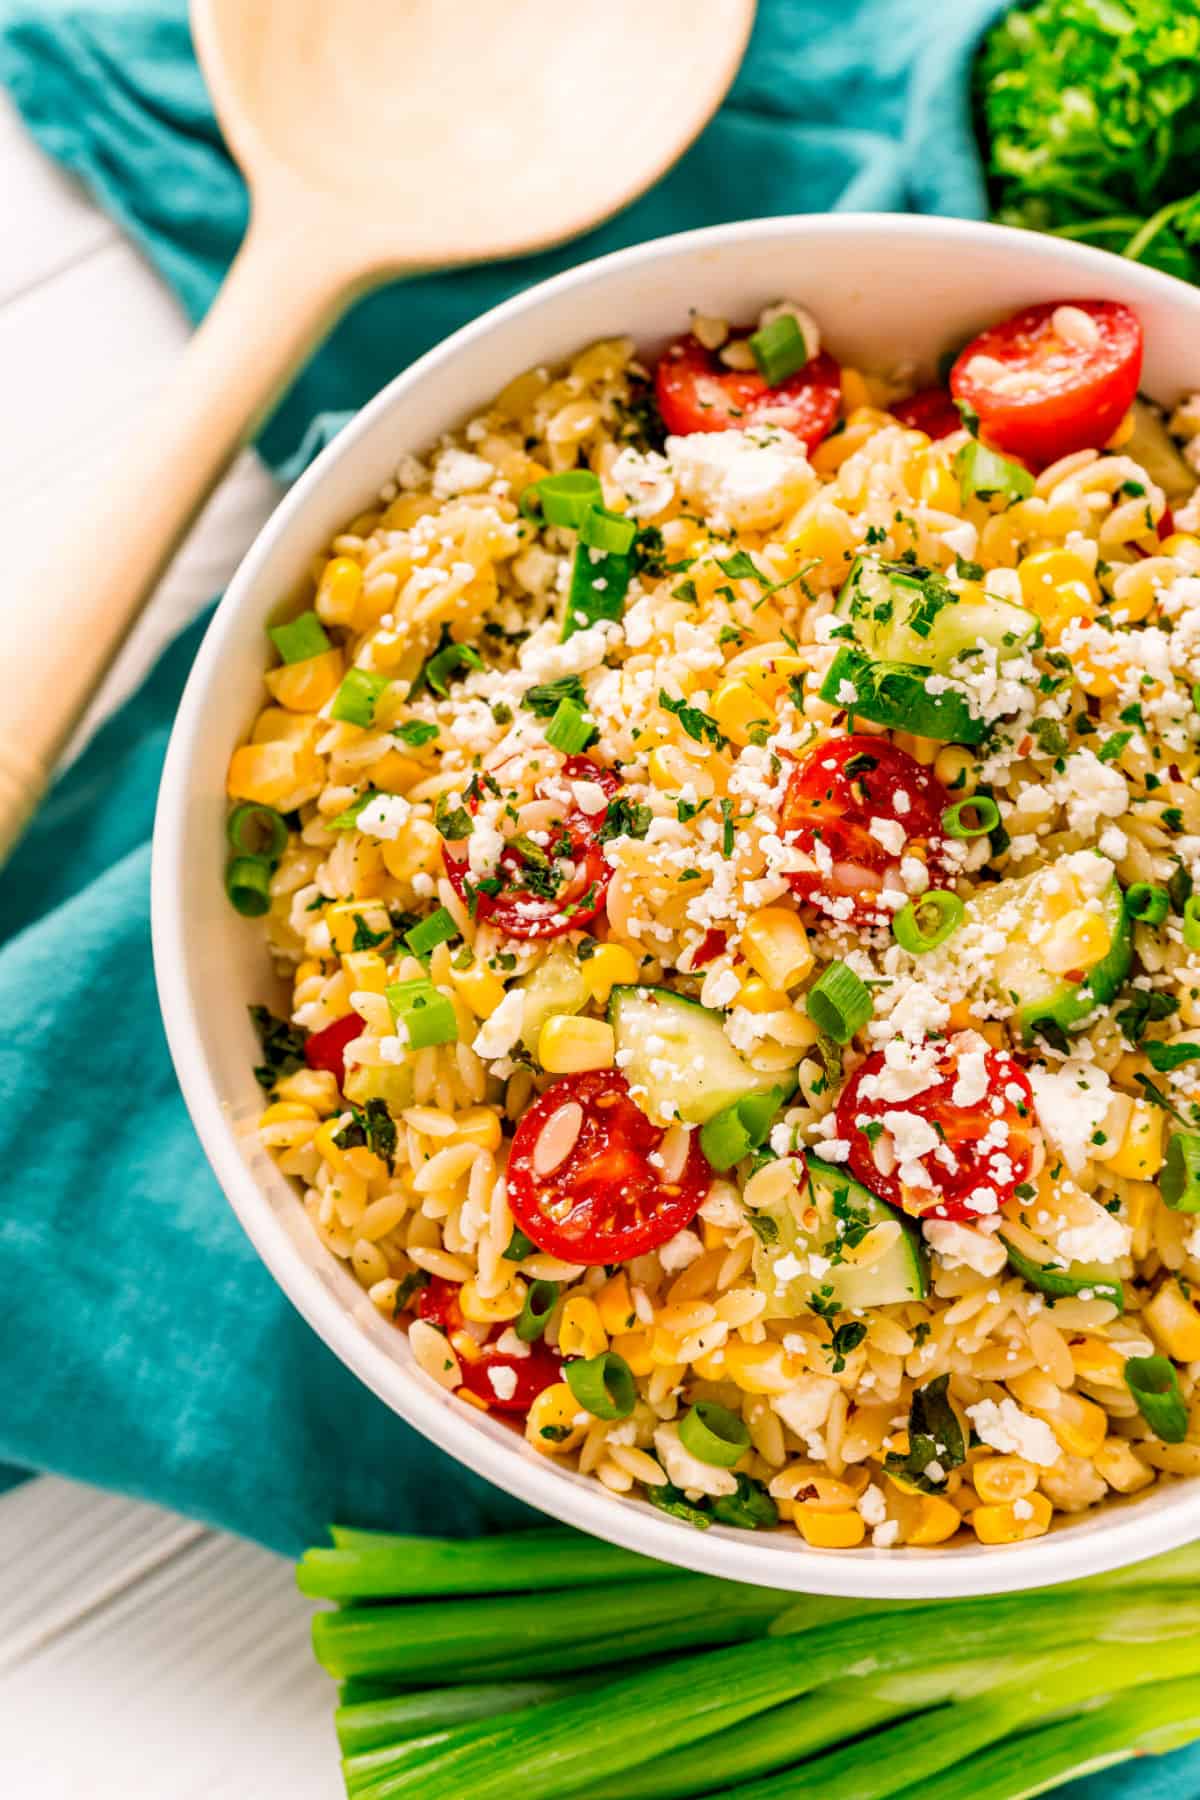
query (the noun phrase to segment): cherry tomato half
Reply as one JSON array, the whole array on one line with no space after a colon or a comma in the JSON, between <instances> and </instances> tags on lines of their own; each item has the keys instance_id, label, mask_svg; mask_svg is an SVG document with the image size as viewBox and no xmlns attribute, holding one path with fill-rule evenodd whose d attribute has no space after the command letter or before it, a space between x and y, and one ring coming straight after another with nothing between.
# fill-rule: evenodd
<instances>
[{"instance_id":1,"label":"cherry tomato half","mask_svg":"<svg viewBox=\"0 0 1200 1800\"><path fill-rule=\"evenodd\" d=\"M969 1045L960 1037L932 1047L936 1052L926 1088L905 1098L889 1098L886 1052L869 1055L847 1084L836 1107L838 1135L850 1143L848 1166L855 1178L888 1203L914 1217L968 1221L992 1215L1011 1200L1018 1186L1027 1180L1032 1164L1033 1096L1022 1067L1007 1052L980 1049L973 1033ZM919 1180L905 1181L905 1174L919 1173ZM863 1129L873 1123L883 1128L877 1132ZM970 1049L970 1061L959 1061Z\"/></svg>"},{"instance_id":2,"label":"cherry tomato half","mask_svg":"<svg viewBox=\"0 0 1200 1800\"><path fill-rule=\"evenodd\" d=\"M544 939L587 927L603 910L611 872L598 837L606 813L588 814L575 805L565 808L561 822L550 827L548 885L558 880L552 897L530 886L530 872L520 850L510 847L501 852L497 869L486 885L469 877L469 862L454 856L443 846L443 860L451 883L465 903L474 902L476 919L490 922L509 937L525 940ZM564 760L560 780L594 782L611 799L622 785L614 774L577 754ZM479 799L467 799L468 811L477 811ZM487 890L492 881L500 884L494 893Z\"/></svg>"},{"instance_id":3,"label":"cherry tomato half","mask_svg":"<svg viewBox=\"0 0 1200 1800\"><path fill-rule=\"evenodd\" d=\"M419 1290L416 1302L417 1317L438 1327L448 1333L462 1329L464 1322L458 1298L460 1284L438 1277L433 1277Z\"/></svg>"},{"instance_id":4,"label":"cherry tomato half","mask_svg":"<svg viewBox=\"0 0 1200 1800\"><path fill-rule=\"evenodd\" d=\"M722 363L718 353L707 349L690 333L670 345L659 360L655 375L656 396L661 415L669 433L683 435L774 424L795 434L810 451L827 436L837 419L840 401L840 367L824 351L772 388L758 372L731 370ZM734 331L734 340L750 335L747 328Z\"/></svg>"},{"instance_id":5,"label":"cherry tomato half","mask_svg":"<svg viewBox=\"0 0 1200 1800\"><path fill-rule=\"evenodd\" d=\"M941 439L962 428L963 421L950 393L946 388L934 385L920 390L889 407L893 416L908 428L922 431L932 440Z\"/></svg>"},{"instance_id":6,"label":"cherry tomato half","mask_svg":"<svg viewBox=\"0 0 1200 1800\"><path fill-rule=\"evenodd\" d=\"M334 1073L340 1087L344 1086L345 1076L344 1051L349 1042L362 1035L364 1028L363 1022L357 1013L352 1012L309 1036L304 1049L306 1063L310 1068Z\"/></svg>"},{"instance_id":7,"label":"cherry tomato half","mask_svg":"<svg viewBox=\"0 0 1200 1800\"><path fill-rule=\"evenodd\" d=\"M811 856L816 867L787 875L794 892L830 917L865 925L887 925L895 914L878 899L885 885L901 887L899 872L902 855L921 854L935 888L946 873L941 817L951 797L932 773L883 737L855 734L821 742L798 762L788 782L781 814L781 836Z\"/></svg>"},{"instance_id":8,"label":"cherry tomato half","mask_svg":"<svg viewBox=\"0 0 1200 1800\"><path fill-rule=\"evenodd\" d=\"M462 1373L462 1387L486 1404L489 1409L506 1413L525 1413L540 1391L560 1379L561 1359L558 1353L540 1341L530 1345L528 1354L519 1356L496 1350L490 1346L508 1328L499 1323L488 1333L488 1338L472 1355L463 1339L454 1344ZM459 1302L459 1284L434 1276L420 1292L415 1303L417 1317L440 1328L449 1336L463 1332L464 1321ZM501 1377L498 1389L491 1377L492 1370L512 1370L516 1382L509 1394L507 1377Z\"/></svg>"},{"instance_id":9,"label":"cherry tomato half","mask_svg":"<svg viewBox=\"0 0 1200 1800\"><path fill-rule=\"evenodd\" d=\"M1135 398L1142 364L1143 334L1136 313L1122 304L1098 299L1036 304L985 331L969 343L954 362L950 377L951 394L978 413L981 439L991 447L1040 468L1083 448L1101 448L1113 435ZM1094 341L1082 342L1062 334L1053 323L1061 307L1086 316L1094 330Z\"/></svg>"},{"instance_id":10,"label":"cherry tomato half","mask_svg":"<svg viewBox=\"0 0 1200 1800\"><path fill-rule=\"evenodd\" d=\"M678 1168L657 1167L651 1159L661 1148L667 1133L650 1121L632 1099L624 1076L614 1069L565 1076L553 1083L521 1119L514 1135L507 1173L509 1206L518 1225L540 1249L571 1263L591 1265L623 1262L660 1246L691 1222L711 1185L712 1171L699 1146L699 1133L690 1133Z\"/></svg>"}]
</instances>

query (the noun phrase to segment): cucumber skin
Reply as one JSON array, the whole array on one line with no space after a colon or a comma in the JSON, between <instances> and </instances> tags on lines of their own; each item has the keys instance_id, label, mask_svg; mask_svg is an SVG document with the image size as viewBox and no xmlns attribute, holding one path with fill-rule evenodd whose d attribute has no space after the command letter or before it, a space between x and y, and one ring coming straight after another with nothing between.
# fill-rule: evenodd
<instances>
[{"instance_id":1,"label":"cucumber skin","mask_svg":"<svg viewBox=\"0 0 1200 1800\"><path fill-rule=\"evenodd\" d=\"M703 1127L718 1113L743 1098L767 1093L780 1086L787 1088L784 1104L796 1085L794 1075L789 1089L786 1075L778 1072L760 1077L746 1065L725 1034L722 1014L698 1001L667 988L637 984L622 984L613 988L609 1000L606 1016L615 1033L619 1048L622 1040L620 1017L623 1004L627 1001L632 1004L658 1003L670 1010L687 1010L693 1012L719 1034L731 1062L740 1066L748 1078L737 1086L722 1090L712 1090L716 1103L702 1113L693 1107L689 1113L680 1104L677 1116L685 1124ZM703 1094L704 1082L697 1080L697 1092Z\"/></svg>"},{"instance_id":2,"label":"cucumber skin","mask_svg":"<svg viewBox=\"0 0 1200 1800\"><path fill-rule=\"evenodd\" d=\"M918 1291L909 1297L914 1300L926 1298L929 1290L929 1266L923 1238L919 1227L869 1190L840 1166L826 1163L811 1155L805 1155L805 1162L810 1178L827 1187L834 1182L849 1188L851 1199L863 1206L874 1217L897 1220L906 1241Z\"/></svg>"},{"instance_id":3,"label":"cucumber skin","mask_svg":"<svg viewBox=\"0 0 1200 1800\"><path fill-rule=\"evenodd\" d=\"M1028 1285L1052 1298L1076 1297L1082 1288L1092 1290L1095 1297L1110 1300L1122 1314L1126 1309L1123 1283L1100 1265L1069 1264L1061 1268L1047 1268L1033 1262L1015 1249L1001 1231L1000 1235L1011 1267Z\"/></svg>"},{"instance_id":4,"label":"cucumber skin","mask_svg":"<svg viewBox=\"0 0 1200 1800\"><path fill-rule=\"evenodd\" d=\"M1083 982L1077 984L1063 983L1043 1001L1029 1003L1018 1010L1017 1019L1026 1042L1032 1040L1042 1022L1048 1022L1065 1031L1076 1029L1091 1017L1098 1007L1106 1005L1112 1000L1128 976L1132 963L1132 930L1123 892L1115 878L1105 896L1108 906L1116 905L1119 911L1114 921L1112 943L1103 960L1091 970Z\"/></svg>"},{"instance_id":5,"label":"cucumber skin","mask_svg":"<svg viewBox=\"0 0 1200 1800\"><path fill-rule=\"evenodd\" d=\"M922 679L936 672L928 666L873 661L858 650L843 646L837 653L823 681L819 697L830 704L843 707L847 712L890 729L905 729L941 742L975 745L981 742L989 728L987 721L972 714L963 696L952 689L934 696L923 692L923 709L918 720L900 704L891 704L877 692L880 686L900 676L906 685L921 685ZM842 681L849 681L857 688L860 698L849 707L837 697ZM862 697L867 681L876 691L867 690L865 703Z\"/></svg>"},{"instance_id":6,"label":"cucumber skin","mask_svg":"<svg viewBox=\"0 0 1200 1800\"><path fill-rule=\"evenodd\" d=\"M928 667L941 674L953 674L955 661L965 649L989 643L1000 653L1015 654L1040 637L1040 622L1033 612L1012 602L985 595L982 600L966 600L939 612L924 640L897 615L884 626L875 627L870 619L855 614L855 602L862 590L863 572L876 572L895 590L899 590L901 603L907 595L921 593L922 579L900 566L886 564L880 559L859 555L853 563L835 604L835 614L849 622L860 650L869 657L916 667ZM1009 629L998 635L977 632L973 638L960 629L948 635L961 641L951 650L944 642L946 625L951 625L961 609L961 617L999 616ZM1011 635L1011 645L1002 640Z\"/></svg>"}]
</instances>

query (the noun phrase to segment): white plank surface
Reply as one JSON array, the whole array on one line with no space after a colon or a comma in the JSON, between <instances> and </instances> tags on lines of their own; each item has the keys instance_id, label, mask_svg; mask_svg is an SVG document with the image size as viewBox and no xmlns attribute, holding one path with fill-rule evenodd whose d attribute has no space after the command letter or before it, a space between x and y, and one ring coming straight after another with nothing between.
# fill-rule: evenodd
<instances>
[{"instance_id":1,"label":"white plank surface","mask_svg":"<svg viewBox=\"0 0 1200 1800\"><path fill-rule=\"evenodd\" d=\"M45 1477L0 1497L0 1796L12 1800L334 1800L341 1792L331 1720L333 1689L310 1659L307 1604L295 1593L290 1566L274 1556L152 1508ZM0 607L36 604L38 560L55 531L69 529L73 499L93 481L186 338L186 325L168 293L97 208L29 142L6 96L0 93L0 380L6 430L0 437L0 537L6 548ZM90 717L93 725L136 681L158 648L219 589L273 504L277 484L250 454L238 463L164 583Z\"/></svg>"}]
</instances>

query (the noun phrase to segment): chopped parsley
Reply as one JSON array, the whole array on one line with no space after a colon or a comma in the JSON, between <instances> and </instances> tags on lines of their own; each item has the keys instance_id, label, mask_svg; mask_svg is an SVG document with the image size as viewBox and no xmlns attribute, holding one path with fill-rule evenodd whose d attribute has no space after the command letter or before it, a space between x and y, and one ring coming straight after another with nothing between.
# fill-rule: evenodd
<instances>
[{"instance_id":1,"label":"chopped parsley","mask_svg":"<svg viewBox=\"0 0 1200 1800\"><path fill-rule=\"evenodd\" d=\"M261 1087L269 1093L274 1089L279 1080L304 1066L304 1050L309 1034L306 1030L274 1015L265 1006L253 1005L248 1009L252 1023L260 1041L263 1062L254 1068L255 1077Z\"/></svg>"},{"instance_id":2,"label":"chopped parsley","mask_svg":"<svg viewBox=\"0 0 1200 1800\"><path fill-rule=\"evenodd\" d=\"M714 749L721 750L727 746L727 739L715 720L701 709L690 705L684 700L674 700L664 689L660 689L658 700L660 707L678 718L686 734L697 742L710 744Z\"/></svg>"}]
</instances>

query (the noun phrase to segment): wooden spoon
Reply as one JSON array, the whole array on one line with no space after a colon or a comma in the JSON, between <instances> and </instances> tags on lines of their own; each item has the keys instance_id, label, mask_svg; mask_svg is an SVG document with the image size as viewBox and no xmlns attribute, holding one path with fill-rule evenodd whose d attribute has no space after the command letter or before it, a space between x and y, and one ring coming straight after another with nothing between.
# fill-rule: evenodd
<instances>
[{"instance_id":1,"label":"wooden spoon","mask_svg":"<svg viewBox=\"0 0 1200 1800\"><path fill-rule=\"evenodd\" d=\"M246 177L252 198L250 226L220 293L89 517L67 508L54 563L6 622L0 649L0 855L16 840L77 720L204 499L347 302L373 285L408 272L528 253L584 231L631 201L669 168L714 112L734 76L749 33L755 0L454 0L192 0L193 36L225 136Z\"/></svg>"}]
</instances>

